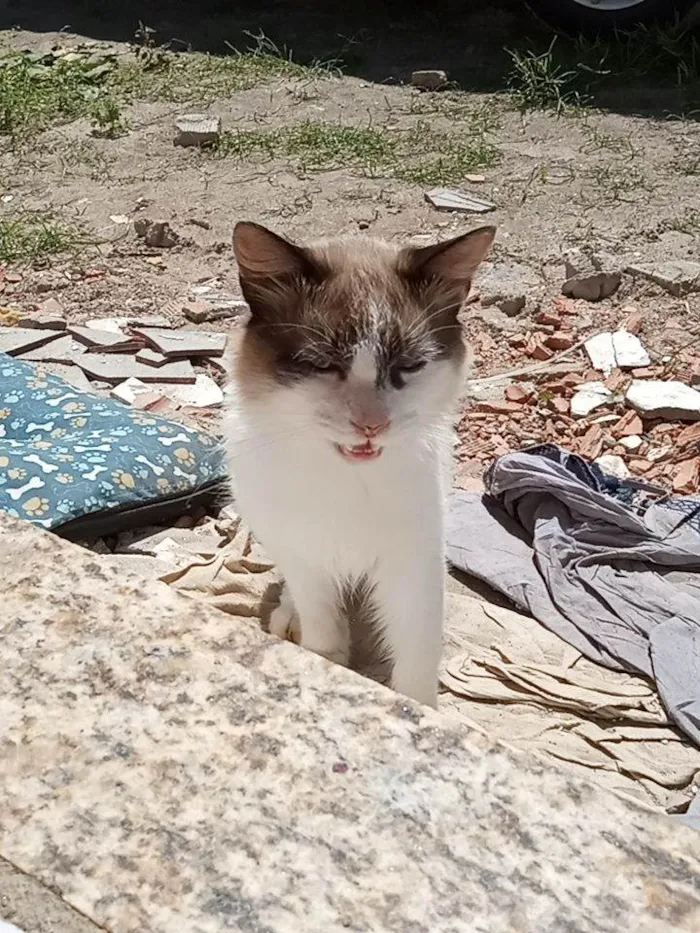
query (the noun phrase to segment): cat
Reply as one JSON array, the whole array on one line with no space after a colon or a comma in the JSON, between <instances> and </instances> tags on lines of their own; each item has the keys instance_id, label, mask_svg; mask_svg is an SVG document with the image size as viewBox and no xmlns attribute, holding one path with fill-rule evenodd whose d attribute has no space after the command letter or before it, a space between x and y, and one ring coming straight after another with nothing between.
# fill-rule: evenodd
<instances>
[{"instance_id":1,"label":"cat","mask_svg":"<svg viewBox=\"0 0 700 933\"><path fill-rule=\"evenodd\" d=\"M465 383L466 350L458 314L468 294L473 275L492 244L496 228L483 227L435 246L399 248L371 238L334 239L300 247L255 223L240 222L234 230L234 247L242 291L251 312L237 355L226 432L229 461L237 507L285 579L282 601L271 617L270 630L283 637L297 614L302 646L344 666L349 662L351 617L361 607L372 615L393 663L392 688L433 708L437 705L438 669L441 656L445 566L443 531L444 500L451 484L454 412Z\"/></svg>"}]
</instances>

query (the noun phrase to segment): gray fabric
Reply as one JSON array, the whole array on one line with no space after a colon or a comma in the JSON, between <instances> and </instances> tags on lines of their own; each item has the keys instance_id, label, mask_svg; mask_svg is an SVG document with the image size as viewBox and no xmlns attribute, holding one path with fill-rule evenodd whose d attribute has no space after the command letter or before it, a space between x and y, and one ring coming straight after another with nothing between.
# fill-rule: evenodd
<instances>
[{"instance_id":1,"label":"gray fabric","mask_svg":"<svg viewBox=\"0 0 700 933\"><path fill-rule=\"evenodd\" d=\"M700 498L633 502L634 493L655 489L639 484L607 488L602 473L592 479L574 465L534 453L514 453L498 459L489 473L486 496L456 492L448 515L448 558L454 566L484 580L592 660L611 668L653 677L670 717L700 746Z\"/></svg>"}]
</instances>

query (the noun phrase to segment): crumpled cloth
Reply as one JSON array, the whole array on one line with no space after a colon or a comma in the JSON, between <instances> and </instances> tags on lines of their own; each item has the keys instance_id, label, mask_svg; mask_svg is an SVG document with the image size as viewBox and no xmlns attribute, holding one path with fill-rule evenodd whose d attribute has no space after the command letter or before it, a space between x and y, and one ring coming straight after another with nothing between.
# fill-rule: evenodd
<instances>
[{"instance_id":1,"label":"crumpled cloth","mask_svg":"<svg viewBox=\"0 0 700 933\"><path fill-rule=\"evenodd\" d=\"M672 497L650 484L608 477L594 464L549 444L505 456L495 461L486 477L486 495L457 492L451 501L447 526L448 558L454 566L486 582L594 662L603 666L653 679L670 718L700 747L700 497Z\"/></svg>"}]
</instances>

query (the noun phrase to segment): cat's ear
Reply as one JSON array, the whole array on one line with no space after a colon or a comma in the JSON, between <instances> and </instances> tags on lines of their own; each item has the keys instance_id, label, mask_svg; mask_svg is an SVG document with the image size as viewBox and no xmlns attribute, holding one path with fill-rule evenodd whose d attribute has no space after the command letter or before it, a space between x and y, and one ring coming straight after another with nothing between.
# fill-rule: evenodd
<instances>
[{"instance_id":1,"label":"cat's ear","mask_svg":"<svg viewBox=\"0 0 700 933\"><path fill-rule=\"evenodd\" d=\"M484 259L495 237L496 226L485 226L455 238L432 246L422 247L406 247L399 255L399 267L403 274L415 281L429 282L436 281L466 297L475 271Z\"/></svg>"},{"instance_id":2,"label":"cat's ear","mask_svg":"<svg viewBox=\"0 0 700 933\"><path fill-rule=\"evenodd\" d=\"M293 243L262 226L251 222L240 222L234 227L233 241L234 253L238 264L240 277L244 281L260 282L267 279L282 279L292 277L316 277L319 271L309 251Z\"/></svg>"},{"instance_id":3,"label":"cat's ear","mask_svg":"<svg viewBox=\"0 0 700 933\"><path fill-rule=\"evenodd\" d=\"M298 304L296 300L305 283L321 281L323 271L311 251L296 245L264 227L253 222L240 222L235 226L233 238L234 253L237 261L242 292L251 310L252 320L262 323L272 318L276 319L283 318Z\"/></svg>"}]
</instances>

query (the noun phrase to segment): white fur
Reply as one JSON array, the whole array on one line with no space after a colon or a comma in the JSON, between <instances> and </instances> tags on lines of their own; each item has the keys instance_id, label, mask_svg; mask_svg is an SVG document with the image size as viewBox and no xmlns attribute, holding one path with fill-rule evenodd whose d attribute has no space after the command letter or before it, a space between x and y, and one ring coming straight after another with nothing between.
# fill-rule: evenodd
<instances>
[{"instance_id":1,"label":"white fur","mask_svg":"<svg viewBox=\"0 0 700 933\"><path fill-rule=\"evenodd\" d=\"M433 361L418 373L407 374L404 388L376 390L373 369L363 348L345 382L332 373L315 376L291 388L277 386L261 401L246 400L235 385L227 428L229 462L238 508L285 577L288 593L272 622L272 630L283 636L295 607L300 618L301 645L341 664L349 663L349 634L337 610L338 584L366 574L372 582L384 640L394 660L392 687L422 703L437 706L438 667L441 653L444 589L443 513L452 456L452 413L463 382L464 372L452 362ZM384 447L381 457L371 462L347 462L334 445L353 445L361 442L350 422L364 418L382 418L391 418L391 428L375 440Z\"/></svg>"}]
</instances>

